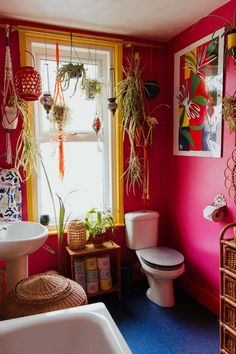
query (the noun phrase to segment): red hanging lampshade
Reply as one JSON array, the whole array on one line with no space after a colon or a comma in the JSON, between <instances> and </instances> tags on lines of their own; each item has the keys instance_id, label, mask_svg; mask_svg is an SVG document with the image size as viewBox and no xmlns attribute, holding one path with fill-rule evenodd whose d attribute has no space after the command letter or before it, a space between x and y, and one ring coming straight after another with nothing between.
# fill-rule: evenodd
<instances>
[{"instance_id":1,"label":"red hanging lampshade","mask_svg":"<svg viewBox=\"0 0 236 354\"><path fill-rule=\"evenodd\" d=\"M33 101L38 100L42 93L42 88L41 77L39 73L34 67L30 66L22 66L15 74L15 88L17 96L18 96L26 101ZM29 51L28 53L32 56L34 62L34 60L33 56Z\"/></svg>"}]
</instances>

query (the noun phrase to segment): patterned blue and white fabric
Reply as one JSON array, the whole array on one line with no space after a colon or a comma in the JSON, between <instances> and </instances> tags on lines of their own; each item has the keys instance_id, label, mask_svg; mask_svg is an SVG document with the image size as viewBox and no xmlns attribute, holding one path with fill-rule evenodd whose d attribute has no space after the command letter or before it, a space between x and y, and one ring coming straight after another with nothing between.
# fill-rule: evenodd
<instances>
[{"instance_id":1,"label":"patterned blue and white fabric","mask_svg":"<svg viewBox=\"0 0 236 354\"><path fill-rule=\"evenodd\" d=\"M21 221L22 217L22 200L21 187L20 180L18 175L14 169L4 169L0 168L0 221L12 222L13 221Z\"/></svg>"}]
</instances>

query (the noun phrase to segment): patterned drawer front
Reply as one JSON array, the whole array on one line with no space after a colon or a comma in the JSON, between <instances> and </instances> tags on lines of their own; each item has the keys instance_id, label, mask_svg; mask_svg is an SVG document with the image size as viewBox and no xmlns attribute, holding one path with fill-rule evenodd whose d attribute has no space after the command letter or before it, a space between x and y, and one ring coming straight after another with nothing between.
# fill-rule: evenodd
<instances>
[{"instance_id":1,"label":"patterned drawer front","mask_svg":"<svg viewBox=\"0 0 236 354\"><path fill-rule=\"evenodd\" d=\"M225 274L224 273L223 285L224 289L223 287L224 294L222 294L231 300L234 301L236 301L236 280Z\"/></svg>"},{"instance_id":2,"label":"patterned drawer front","mask_svg":"<svg viewBox=\"0 0 236 354\"><path fill-rule=\"evenodd\" d=\"M225 249L225 253L224 262L226 264L224 264L226 268L235 273L236 273L236 250L231 248L227 246Z\"/></svg>"},{"instance_id":3,"label":"patterned drawer front","mask_svg":"<svg viewBox=\"0 0 236 354\"><path fill-rule=\"evenodd\" d=\"M236 308L229 304L225 302L223 302L223 319L224 323L231 327L232 329L236 329Z\"/></svg>"}]
</instances>

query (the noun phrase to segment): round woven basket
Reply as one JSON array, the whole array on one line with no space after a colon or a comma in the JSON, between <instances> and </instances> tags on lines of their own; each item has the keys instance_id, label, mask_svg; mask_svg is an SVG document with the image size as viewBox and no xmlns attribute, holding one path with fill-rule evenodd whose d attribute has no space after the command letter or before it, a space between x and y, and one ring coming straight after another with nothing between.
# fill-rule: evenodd
<instances>
[{"instance_id":1,"label":"round woven basket","mask_svg":"<svg viewBox=\"0 0 236 354\"><path fill-rule=\"evenodd\" d=\"M67 242L69 247L73 250L78 250L84 248L86 241L86 228L84 222L80 220L73 220L69 223L67 233Z\"/></svg>"},{"instance_id":2,"label":"round woven basket","mask_svg":"<svg viewBox=\"0 0 236 354\"><path fill-rule=\"evenodd\" d=\"M58 274L48 273L43 273L36 275L34 275L22 280L4 296L0 305L0 319L4 320L36 314L53 311L79 306L87 304L87 296L82 286L75 282Z\"/></svg>"}]
</instances>

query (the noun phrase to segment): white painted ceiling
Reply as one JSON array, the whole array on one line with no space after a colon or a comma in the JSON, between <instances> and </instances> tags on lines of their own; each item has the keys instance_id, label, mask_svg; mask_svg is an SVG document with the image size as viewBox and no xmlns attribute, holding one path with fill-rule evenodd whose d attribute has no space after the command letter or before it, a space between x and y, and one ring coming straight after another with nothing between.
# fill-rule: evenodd
<instances>
[{"instance_id":1,"label":"white painted ceiling","mask_svg":"<svg viewBox=\"0 0 236 354\"><path fill-rule=\"evenodd\" d=\"M214 10L228 2L228 0L21 0L0 0L0 17L5 18L10 18L68 27L72 28L96 31L104 33L118 34L167 41L202 17L207 15Z\"/></svg>"}]
</instances>

